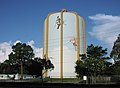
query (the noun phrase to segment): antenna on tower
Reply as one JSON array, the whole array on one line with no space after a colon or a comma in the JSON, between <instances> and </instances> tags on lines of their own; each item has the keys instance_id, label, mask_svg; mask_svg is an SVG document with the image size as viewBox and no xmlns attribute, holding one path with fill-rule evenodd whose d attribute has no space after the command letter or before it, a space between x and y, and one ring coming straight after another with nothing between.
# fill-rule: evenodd
<instances>
[{"instance_id":1,"label":"antenna on tower","mask_svg":"<svg viewBox=\"0 0 120 88\"><path fill-rule=\"evenodd\" d=\"M66 9L62 9L62 12L67 12L67 10Z\"/></svg>"}]
</instances>

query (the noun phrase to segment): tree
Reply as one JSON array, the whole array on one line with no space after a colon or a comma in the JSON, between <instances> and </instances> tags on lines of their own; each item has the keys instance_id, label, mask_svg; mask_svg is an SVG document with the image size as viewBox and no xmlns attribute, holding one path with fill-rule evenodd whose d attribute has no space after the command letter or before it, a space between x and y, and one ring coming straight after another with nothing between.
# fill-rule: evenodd
<instances>
[{"instance_id":1,"label":"tree","mask_svg":"<svg viewBox=\"0 0 120 88\"><path fill-rule=\"evenodd\" d=\"M80 55L80 59L82 60L78 60L76 63L76 68L75 66L76 74L77 72L78 76L81 76L88 75L88 79L90 77L92 77L92 82L95 82L96 84L96 76L101 75L103 75L106 68L107 68L107 64L110 62L105 61L110 58L105 56L108 54L107 53L107 49L104 49L100 46L94 46L92 43L89 47L88 45L87 51L85 56L85 54Z\"/></svg>"},{"instance_id":2,"label":"tree","mask_svg":"<svg viewBox=\"0 0 120 88\"><path fill-rule=\"evenodd\" d=\"M54 69L54 65L52 63L48 57L48 59L47 61L45 57L43 60L42 58L42 65L44 73L43 71L42 75L43 75L49 70L50 71Z\"/></svg>"},{"instance_id":3,"label":"tree","mask_svg":"<svg viewBox=\"0 0 120 88\"><path fill-rule=\"evenodd\" d=\"M45 72L46 74L46 71L50 69L54 69L54 66L49 59L47 61L44 57L43 59L38 57L35 57L37 58L33 58L35 59L30 61L33 63L29 66L29 74L33 75L37 75L35 76L37 77L41 76L42 77ZM44 73L43 71L44 69Z\"/></svg>"},{"instance_id":4,"label":"tree","mask_svg":"<svg viewBox=\"0 0 120 88\"><path fill-rule=\"evenodd\" d=\"M117 61L115 64L111 65L111 66L108 70L108 72L112 75L120 75L120 61Z\"/></svg>"},{"instance_id":5,"label":"tree","mask_svg":"<svg viewBox=\"0 0 120 88\"><path fill-rule=\"evenodd\" d=\"M52 69L53 71L54 67L49 58L47 60L45 55L44 58L39 58L37 57L33 59L34 55L33 50L31 47L31 46L24 44L26 43L21 44L23 43L17 43L16 45L12 46L12 51L9 55L9 59L4 61L3 63L0 63L0 73L8 74L12 74L21 73L21 80L23 77L23 73L26 74L36 75L37 77L40 76L42 77L43 74L47 72L47 70L51 70ZM41 72L44 71L43 73Z\"/></svg>"},{"instance_id":6,"label":"tree","mask_svg":"<svg viewBox=\"0 0 120 88\"><path fill-rule=\"evenodd\" d=\"M31 46L24 44L26 43L21 44L23 43L17 43L17 44L12 46L12 51L9 55L9 63L12 65L16 65L20 66L21 73L20 71L21 75L21 79L23 79L23 68L24 70L23 66L27 63L28 63L28 61L32 59L34 57L33 48L32 50Z\"/></svg>"},{"instance_id":7,"label":"tree","mask_svg":"<svg viewBox=\"0 0 120 88\"><path fill-rule=\"evenodd\" d=\"M36 77L38 77L42 75L42 68L43 70L41 63L40 62L35 60L36 59L32 60L34 59L31 60L31 65L29 67L29 74L32 75L36 75Z\"/></svg>"},{"instance_id":8,"label":"tree","mask_svg":"<svg viewBox=\"0 0 120 88\"><path fill-rule=\"evenodd\" d=\"M115 63L119 60L120 60L120 34L119 34L117 39L114 43L114 45L111 52L110 57L114 59Z\"/></svg>"},{"instance_id":9,"label":"tree","mask_svg":"<svg viewBox=\"0 0 120 88\"><path fill-rule=\"evenodd\" d=\"M43 59L39 58L34 58L41 64L43 72L42 75L44 75L49 69L50 71L54 69L54 66L50 60L48 56L48 59L46 59L46 54Z\"/></svg>"},{"instance_id":10,"label":"tree","mask_svg":"<svg viewBox=\"0 0 120 88\"><path fill-rule=\"evenodd\" d=\"M88 75L87 72L88 71L86 67L85 68L85 64L80 60L78 60L76 61L75 72L77 73L77 77L80 78L85 75Z\"/></svg>"},{"instance_id":11,"label":"tree","mask_svg":"<svg viewBox=\"0 0 120 88\"><path fill-rule=\"evenodd\" d=\"M18 73L18 69L19 69L17 65L12 65L9 60L5 60L4 62L0 64L0 74L14 74Z\"/></svg>"}]
</instances>

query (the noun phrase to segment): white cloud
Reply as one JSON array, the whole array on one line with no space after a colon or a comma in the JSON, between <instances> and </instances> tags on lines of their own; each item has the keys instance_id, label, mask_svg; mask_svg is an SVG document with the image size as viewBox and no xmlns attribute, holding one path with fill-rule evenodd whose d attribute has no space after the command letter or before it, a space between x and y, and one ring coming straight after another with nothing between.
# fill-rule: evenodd
<instances>
[{"instance_id":1,"label":"white cloud","mask_svg":"<svg viewBox=\"0 0 120 88\"><path fill-rule=\"evenodd\" d=\"M31 46L33 49L34 47L34 41L32 39L30 42L29 40L27 44Z\"/></svg>"},{"instance_id":2,"label":"white cloud","mask_svg":"<svg viewBox=\"0 0 120 88\"><path fill-rule=\"evenodd\" d=\"M90 35L96 38L101 41L107 43L111 48L113 45L113 44L117 37L120 32L120 16L116 16L101 14L97 14L93 16L89 16L89 20L90 18L92 20L94 25L92 31L88 33L90 34Z\"/></svg>"},{"instance_id":3,"label":"white cloud","mask_svg":"<svg viewBox=\"0 0 120 88\"><path fill-rule=\"evenodd\" d=\"M7 59L8 59L8 56L12 50L11 47L11 42L2 42L4 43L0 43L0 62L2 62Z\"/></svg>"},{"instance_id":4,"label":"white cloud","mask_svg":"<svg viewBox=\"0 0 120 88\"><path fill-rule=\"evenodd\" d=\"M34 51L35 53L35 57L41 57L42 59L42 52L43 48L37 48L35 47Z\"/></svg>"},{"instance_id":5,"label":"white cloud","mask_svg":"<svg viewBox=\"0 0 120 88\"><path fill-rule=\"evenodd\" d=\"M18 43L22 43L20 42L22 41L18 40L12 45L16 45Z\"/></svg>"},{"instance_id":6,"label":"white cloud","mask_svg":"<svg viewBox=\"0 0 120 88\"><path fill-rule=\"evenodd\" d=\"M35 57L41 57L42 59L42 48L35 47L34 45L34 41L32 39L30 42L29 40L27 44L31 46L33 48L35 55Z\"/></svg>"},{"instance_id":7,"label":"white cloud","mask_svg":"<svg viewBox=\"0 0 120 88\"><path fill-rule=\"evenodd\" d=\"M12 45L14 45L19 42L22 42L18 40L12 44L11 42L6 42L0 43L0 62L4 62L7 58L8 60L8 56L12 51ZM32 39L30 42L29 40L27 44L29 45L33 48L35 55L35 57L42 57L42 48L35 47L34 45L34 41Z\"/></svg>"}]
</instances>

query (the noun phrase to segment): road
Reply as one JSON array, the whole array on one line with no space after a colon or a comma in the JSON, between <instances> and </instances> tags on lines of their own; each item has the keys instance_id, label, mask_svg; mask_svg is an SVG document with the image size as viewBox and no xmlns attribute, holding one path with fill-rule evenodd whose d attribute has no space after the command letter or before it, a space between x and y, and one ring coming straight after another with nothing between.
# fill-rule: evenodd
<instances>
[{"instance_id":1,"label":"road","mask_svg":"<svg viewBox=\"0 0 120 88\"><path fill-rule=\"evenodd\" d=\"M94 84L90 85L86 84L72 83L46 83L32 82L0 82L0 88L119 88L120 86L120 84L98 84L92 85Z\"/></svg>"}]
</instances>

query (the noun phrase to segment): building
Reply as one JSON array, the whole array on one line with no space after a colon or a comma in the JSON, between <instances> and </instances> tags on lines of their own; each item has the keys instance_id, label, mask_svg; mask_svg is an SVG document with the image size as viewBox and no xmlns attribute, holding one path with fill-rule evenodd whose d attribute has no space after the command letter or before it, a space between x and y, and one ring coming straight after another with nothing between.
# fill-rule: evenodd
<instances>
[{"instance_id":1,"label":"building","mask_svg":"<svg viewBox=\"0 0 120 88\"><path fill-rule=\"evenodd\" d=\"M45 55L47 59L49 58L52 62L55 68L51 72L47 72L47 75L54 78L72 78L76 77L75 70L75 62L80 59L79 54L85 54L86 52L86 35L85 24L84 19L75 12L70 12L65 10L67 9L62 9L62 11L60 12L53 12L49 14L45 20L44 25L44 29L43 46L43 56Z\"/></svg>"}]
</instances>

